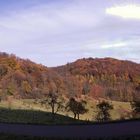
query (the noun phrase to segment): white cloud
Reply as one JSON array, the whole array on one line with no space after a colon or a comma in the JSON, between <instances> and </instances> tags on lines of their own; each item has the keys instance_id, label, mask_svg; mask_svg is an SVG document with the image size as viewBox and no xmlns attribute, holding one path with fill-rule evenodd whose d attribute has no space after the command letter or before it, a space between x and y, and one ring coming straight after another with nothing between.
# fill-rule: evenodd
<instances>
[{"instance_id":1,"label":"white cloud","mask_svg":"<svg viewBox=\"0 0 140 140\"><path fill-rule=\"evenodd\" d=\"M131 19L140 19L140 5L136 5L128 4L130 5L116 6L109 8L106 9L106 13L109 14L122 17L122 18L126 18L127 19L128 18L129 19L133 18Z\"/></svg>"},{"instance_id":2,"label":"white cloud","mask_svg":"<svg viewBox=\"0 0 140 140\"><path fill-rule=\"evenodd\" d=\"M127 46L127 43L125 42L115 42L111 44L107 44L101 45L101 48L105 49L112 48L117 48Z\"/></svg>"}]
</instances>

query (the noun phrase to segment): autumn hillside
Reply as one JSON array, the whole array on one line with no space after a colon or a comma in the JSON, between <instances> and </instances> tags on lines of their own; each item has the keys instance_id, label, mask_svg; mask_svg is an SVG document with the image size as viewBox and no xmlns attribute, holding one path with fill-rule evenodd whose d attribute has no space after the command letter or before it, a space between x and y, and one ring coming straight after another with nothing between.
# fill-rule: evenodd
<instances>
[{"instance_id":1,"label":"autumn hillside","mask_svg":"<svg viewBox=\"0 0 140 140\"><path fill-rule=\"evenodd\" d=\"M10 96L12 96L15 98L40 98L44 96L48 93L48 91L52 88L54 89L57 84L61 85L61 78L55 72L51 71L46 67L42 65L33 63L29 60L24 60L19 58L14 55L9 55L5 53L1 53L0 56L0 92L1 98L6 98Z\"/></svg>"},{"instance_id":2,"label":"autumn hillside","mask_svg":"<svg viewBox=\"0 0 140 140\"><path fill-rule=\"evenodd\" d=\"M72 63L69 63L66 65L55 68L56 71L60 74L67 79L73 79L73 81L71 80L67 80L71 82L70 86L74 85L73 86L77 83L79 92L78 93L89 95L95 98L103 97L104 98L115 100L126 101L130 101L134 99L139 99L140 97L140 64L128 61L123 61L111 58L98 59L88 58L87 59L83 58L85 59L80 59Z\"/></svg>"},{"instance_id":3,"label":"autumn hillside","mask_svg":"<svg viewBox=\"0 0 140 140\"><path fill-rule=\"evenodd\" d=\"M134 99L140 99L140 64L133 63L133 62L117 60L112 58L96 59L91 58L85 59L80 59L72 63L69 63L63 66L52 68L48 68L42 65L33 62L29 60L24 60L19 58L14 55L9 55L5 53L0 53L0 94L1 98L6 99L10 96L18 99L21 98L41 98L45 96L49 91L53 91L68 97L72 97L74 96L79 97L82 95L90 96L97 99L101 98L112 99L110 100L130 101Z\"/></svg>"}]
</instances>

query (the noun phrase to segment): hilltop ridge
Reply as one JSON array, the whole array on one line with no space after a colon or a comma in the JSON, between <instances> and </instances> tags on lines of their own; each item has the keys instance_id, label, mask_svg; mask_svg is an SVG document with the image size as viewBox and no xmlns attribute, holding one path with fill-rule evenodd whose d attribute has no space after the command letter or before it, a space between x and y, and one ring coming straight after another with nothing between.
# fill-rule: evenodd
<instances>
[{"instance_id":1,"label":"hilltop ridge","mask_svg":"<svg viewBox=\"0 0 140 140\"><path fill-rule=\"evenodd\" d=\"M44 66L40 64L37 64L29 60L25 60L15 56L16 55L11 55L4 53L0 53L0 93L2 98L6 98L8 96L12 96L15 98L42 98L51 90L55 91L59 88L59 94L69 97L74 96L78 97L82 95L90 96L94 98L106 98L112 100L127 101L131 101L135 99L140 99L140 64L135 63L130 61L119 60L112 58L87 58L79 59L74 62L61 66L51 68Z\"/></svg>"}]
</instances>

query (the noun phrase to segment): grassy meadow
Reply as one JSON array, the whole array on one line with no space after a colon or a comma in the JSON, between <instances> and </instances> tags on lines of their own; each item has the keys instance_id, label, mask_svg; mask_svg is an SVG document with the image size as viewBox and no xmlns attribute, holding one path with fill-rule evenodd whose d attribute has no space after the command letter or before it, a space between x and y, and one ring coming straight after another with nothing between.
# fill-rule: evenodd
<instances>
[{"instance_id":1,"label":"grassy meadow","mask_svg":"<svg viewBox=\"0 0 140 140\"><path fill-rule=\"evenodd\" d=\"M64 111L59 111L55 118L56 119L54 123L54 120L52 121L51 109L47 107L43 106L39 103L36 103L35 100L31 99L24 99L19 100L13 99L9 101L1 101L0 104L0 122L10 122L14 123L15 122L22 123L26 123L45 124L51 124L55 123L62 124L72 123L81 122L73 119L73 113L62 110ZM111 104L113 104L114 109L110 112L111 114L112 120L128 119L131 111L131 106L129 102L124 102L112 101ZM90 98L86 98L87 102L86 108L89 110L88 112L82 115L80 115L80 120L87 121L96 121L95 118L97 112L96 105L98 101Z\"/></svg>"}]
</instances>

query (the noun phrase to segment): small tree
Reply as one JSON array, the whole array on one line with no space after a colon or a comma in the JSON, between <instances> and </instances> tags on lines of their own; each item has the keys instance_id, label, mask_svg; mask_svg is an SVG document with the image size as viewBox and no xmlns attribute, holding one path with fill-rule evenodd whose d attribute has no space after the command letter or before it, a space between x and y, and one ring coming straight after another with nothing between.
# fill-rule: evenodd
<instances>
[{"instance_id":1,"label":"small tree","mask_svg":"<svg viewBox=\"0 0 140 140\"><path fill-rule=\"evenodd\" d=\"M77 113L78 121L80 119L80 115L84 114L88 111L85 107L86 103L85 101L80 101L82 102L78 102L77 105Z\"/></svg>"},{"instance_id":2,"label":"small tree","mask_svg":"<svg viewBox=\"0 0 140 140\"><path fill-rule=\"evenodd\" d=\"M22 88L23 92L27 94L32 92L32 88L28 81L23 81L22 84Z\"/></svg>"},{"instance_id":3,"label":"small tree","mask_svg":"<svg viewBox=\"0 0 140 140\"><path fill-rule=\"evenodd\" d=\"M87 95L90 91L90 86L88 82L85 82L83 86L82 93L83 95Z\"/></svg>"},{"instance_id":4,"label":"small tree","mask_svg":"<svg viewBox=\"0 0 140 140\"><path fill-rule=\"evenodd\" d=\"M66 107L67 111L71 111L74 115L74 119L76 119L77 116L78 120L80 119L80 114L84 114L88 111L85 107L86 102L84 101L77 101L73 98L69 98L71 99L69 100Z\"/></svg>"},{"instance_id":5,"label":"small tree","mask_svg":"<svg viewBox=\"0 0 140 140\"><path fill-rule=\"evenodd\" d=\"M107 121L111 120L111 116L109 111L113 109L113 106L106 101L101 101L103 102L99 102L96 106L98 110L97 117L96 115L96 120L101 121Z\"/></svg>"},{"instance_id":6,"label":"small tree","mask_svg":"<svg viewBox=\"0 0 140 140\"><path fill-rule=\"evenodd\" d=\"M50 91L47 95L46 99L43 99L41 102L42 105L49 105L49 106L51 109L51 111L53 115L57 113L62 107L63 109L63 99L60 99L59 95L58 97L58 92L55 93L55 92Z\"/></svg>"},{"instance_id":7,"label":"small tree","mask_svg":"<svg viewBox=\"0 0 140 140\"><path fill-rule=\"evenodd\" d=\"M140 101L135 101L131 103L132 111L133 109L132 113L133 117L140 117Z\"/></svg>"}]
</instances>

